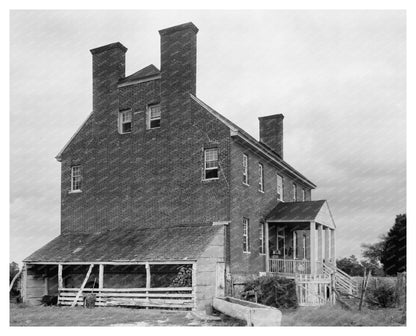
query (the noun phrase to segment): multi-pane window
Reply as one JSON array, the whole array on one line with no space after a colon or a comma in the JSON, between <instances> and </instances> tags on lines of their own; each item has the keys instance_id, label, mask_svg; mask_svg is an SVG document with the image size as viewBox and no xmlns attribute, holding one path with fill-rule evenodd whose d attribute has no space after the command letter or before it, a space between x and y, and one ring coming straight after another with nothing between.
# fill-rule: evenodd
<instances>
[{"instance_id":1,"label":"multi-pane window","mask_svg":"<svg viewBox=\"0 0 416 336\"><path fill-rule=\"evenodd\" d=\"M243 252L249 252L250 250L249 231L249 219L245 218L243 218Z\"/></svg>"},{"instance_id":2,"label":"multi-pane window","mask_svg":"<svg viewBox=\"0 0 416 336\"><path fill-rule=\"evenodd\" d=\"M132 111L130 110L126 110L128 111L123 111L119 113L119 133L123 134L128 133L130 133L132 130Z\"/></svg>"},{"instance_id":3,"label":"multi-pane window","mask_svg":"<svg viewBox=\"0 0 416 336\"><path fill-rule=\"evenodd\" d=\"M148 107L148 118L147 116L148 122L148 127L146 128L151 129L158 128L160 127L161 115L161 110L160 105L152 105Z\"/></svg>"},{"instance_id":4,"label":"multi-pane window","mask_svg":"<svg viewBox=\"0 0 416 336\"><path fill-rule=\"evenodd\" d=\"M279 175L277 173L276 178L276 185L277 199L282 201L283 199L283 178Z\"/></svg>"},{"instance_id":5,"label":"multi-pane window","mask_svg":"<svg viewBox=\"0 0 416 336\"><path fill-rule=\"evenodd\" d=\"M293 183L292 186L292 193L294 203L296 200L297 202L297 187L295 183Z\"/></svg>"},{"instance_id":6,"label":"multi-pane window","mask_svg":"<svg viewBox=\"0 0 416 336\"><path fill-rule=\"evenodd\" d=\"M302 189L302 201L306 201L306 193L305 189Z\"/></svg>"},{"instance_id":7,"label":"multi-pane window","mask_svg":"<svg viewBox=\"0 0 416 336\"><path fill-rule=\"evenodd\" d=\"M262 164L260 162L259 164L259 168L258 166L259 172L259 191L263 192L264 190L264 168Z\"/></svg>"},{"instance_id":8,"label":"multi-pane window","mask_svg":"<svg viewBox=\"0 0 416 336\"><path fill-rule=\"evenodd\" d=\"M216 148L212 148L210 149L206 149L204 152L204 178L205 180L216 179L218 178L218 149Z\"/></svg>"},{"instance_id":9,"label":"multi-pane window","mask_svg":"<svg viewBox=\"0 0 416 336\"><path fill-rule=\"evenodd\" d=\"M248 156L245 154L243 154L243 183L248 185L249 184L248 173Z\"/></svg>"},{"instance_id":10,"label":"multi-pane window","mask_svg":"<svg viewBox=\"0 0 416 336\"><path fill-rule=\"evenodd\" d=\"M261 254L265 254L265 224L261 223L260 226L260 249L259 253Z\"/></svg>"},{"instance_id":11,"label":"multi-pane window","mask_svg":"<svg viewBox=\"0 0 416 336\"><path fill-rule=\"evenodd\" d=\"M78 166L72 166L71 169L71 191L81 191L81 166L77 165Z\"/></svg>"}]
</instances>

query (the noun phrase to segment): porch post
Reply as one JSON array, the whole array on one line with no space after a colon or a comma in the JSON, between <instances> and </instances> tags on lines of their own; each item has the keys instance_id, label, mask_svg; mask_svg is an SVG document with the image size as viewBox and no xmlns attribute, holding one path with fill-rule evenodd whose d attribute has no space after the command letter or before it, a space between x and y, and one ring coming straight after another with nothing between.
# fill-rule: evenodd
<instances>
[{"instance_id":1,"label":"porch post","mask_svg":"<svg viewBox=\"0 0 416 336\"><path fill-rule=\"evenodd\" d=\"M105 265L101 264L99 266L99 289L103 289L104 277L104 266Z\"/></svg>"},{"instance_id":2,"label":"porch post","mask_svg":"<svg viewBox=\"0 0 416 336\"><path fill-rule=\"evenodd\" d=\"M270 265L269 261L270 257L269 250L269 227L268 222L265 222L265 244L266 262L266 272L270 272Z\"/></svg>"},{"instance_id":3,"label":"porch post","mask_svg":"<svg viewBox=\"0 0 416 336\"><path fill-rule=\"evenodd\" d=\"M317 224L318 232L318 252L317 256L318 260L322 265L323 262L323 255L322 250L323 246L323 225L321 224Z\"/></svg>"},{"instance_id":4,"label":"porch post","mask_svg":"<svg viewBox=\"0 0 416 336\"><path fill-rule=\"evenodd\" d=\"M63 288L63 283L62 272L63 266L62 264L58 264L58 290L62 288Z\"/></svg>"},{"instance_id":5,"label":"porch post","mask_svg":"<svg viewBox=\"0 0 416 336\"><path fill-rule=\"evenodd\" d=\"M310 265L311 273L312 275L316 274L316 223L313 221L311 221L310 224Z\"/></svg>"},{"instance_id":6,"label":"porch post","mask_svg":"<svg viewBox=\"0 0 416 336\"><path fill-rule=\"evenodd\" d=\"M336 258L335 253L336 249L335 242L335 229L331 229L331 261L334 266L336 266Z\"/></svg>"},{"instance_id":7,"label":"porch post","mask_svg":"<svg viewBox=\"0 0 416 336\"><path fill-rule=\"evenodd\" d=\"M147 261L145 265L146 269L146 289L147 289L151 287L151 279L150 266L148 262Z\"/></svg>"},{"instance_id":8,"label":"porch post","mask_svg":"<svg viewBox=\"0 0 416 336\"><path fill-rule=\"evenodd\" d=\"M329 258L330 256L330 229L327 227L325 227L325 253L324 255L325 263L329 264L330 262Z\"/></svg>"}]
</instances>

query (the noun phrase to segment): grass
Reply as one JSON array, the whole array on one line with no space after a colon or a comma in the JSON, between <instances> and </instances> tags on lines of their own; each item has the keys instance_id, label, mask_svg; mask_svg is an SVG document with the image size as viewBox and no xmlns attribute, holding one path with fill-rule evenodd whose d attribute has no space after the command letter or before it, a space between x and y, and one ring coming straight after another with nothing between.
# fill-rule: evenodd
<instances>
[{"instance_id":1,"label":"grass","mask_svg":"<svg viewBox=\"0 0 416 336\"><path fill-rule=\"evenodd\" d=\"M364 307L361 312L357 310L345 310L336 304L335 306L305 307L301 307L296 310L288 311L283 311L282 324L284 326L405 326L402 322L403 313L399 308L379 309L372 310Z\"/></svg>"},{"instance_id":2,"label":"grass","mask_svg":"<svg viewBox=\"0 0 416 336\"><path fill-rule=\"evenodd\" d=\"M219 321L202 321L194 318L189 312L135 309L129 308L110 307L89 309L81 307L55 307L34 306L29 307L22 304L11 304L10 311L10 326L105 326L122 324L136 326L242 326L244 322L224 317ZM346 311L337 305L336 306L302 307L295 310L283 310L282 326L405 326L402 322L403 312L396 308L371 310L365 307L362 312L355 310Z\"/></svg>"},{"instance_id":3,"label":"grass","mask_svg":"<svg viewBox=\"0 0 416 336\"><path fill-rule=\"evenodd\" d=\"M105 326L122 324L136 326L229 326L242 324L241 322L232 319L224 318L219 321L201 321L192 317L189 312L179 311L165 311L153 309L148 310L116 307L111 307L88 309L81 307L63 307L51 306L47 307L43 306L27 306L23 304L11 304L10 309L10 326Z\"/></svg>"}]
</instances>

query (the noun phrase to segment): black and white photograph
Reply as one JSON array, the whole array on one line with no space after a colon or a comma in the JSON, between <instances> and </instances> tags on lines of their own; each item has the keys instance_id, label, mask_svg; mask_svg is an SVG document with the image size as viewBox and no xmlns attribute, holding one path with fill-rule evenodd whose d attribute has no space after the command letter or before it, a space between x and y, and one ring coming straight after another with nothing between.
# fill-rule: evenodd
<instances>
[{"instance_id":1,"label":"black and white photograph","mask_svg":"<svg viewBox=\"0 0 416 336\"><path fill-rule=\"evenodd\" d=\"M406 161L407 10L403 9L339 10L308 9L186 10L43 10L15 9L9 11L9 107L9 297L9 327L88 326L122 327L181 326L225 327L260 326L407 326Z\"/></svg>"}]
</instances>

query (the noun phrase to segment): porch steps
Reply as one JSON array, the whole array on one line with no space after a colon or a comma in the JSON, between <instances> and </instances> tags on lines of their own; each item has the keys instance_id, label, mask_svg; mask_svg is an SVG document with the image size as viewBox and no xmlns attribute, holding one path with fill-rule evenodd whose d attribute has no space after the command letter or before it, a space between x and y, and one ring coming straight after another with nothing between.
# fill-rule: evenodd
<instances>
[{"instance_id":1,"label":"porch steps","mask_svg":"<svg viewBox=\"0 0 416 336\"><path fill-rule=\"evenodd\" d=\"M333 273L335 280L335 289L341 293L345 295L354 295L358 293L358 286L354 279L343 271L335 266L328 264L323 263L323 273L330 278Z\"/></svg>"}]
</instances>

